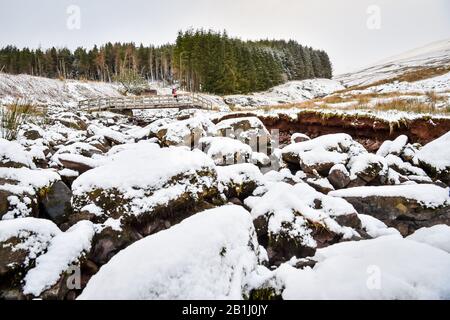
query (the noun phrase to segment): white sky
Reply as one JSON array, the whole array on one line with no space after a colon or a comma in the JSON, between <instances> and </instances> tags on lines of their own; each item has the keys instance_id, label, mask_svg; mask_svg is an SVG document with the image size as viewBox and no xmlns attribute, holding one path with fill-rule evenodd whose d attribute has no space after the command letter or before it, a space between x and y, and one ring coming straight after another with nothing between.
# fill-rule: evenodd
<instances>
[{"instance_id":1,"label":"white sky","mask_svg":"<svg viewBox=\"0 0 450 320\"><path fill-rule=\"evenodd\" d=\"M190 27L203 27L218 30L226 29L230 35L246 39L270 38L285 39L294 39L303 44L326 50L330 55L336 73L354 70L390 56L436 41L450 38L450 1L446 0L146 0L0 0L0 46L11 44L21 47L25 46L32 47L66 46L73 49L79 46L90 47L110 41L162 44L174 41L178 30ZM69 5L79 5L81 12L80 29L73 30L67 29L67 20L69 16L66 12ZM377 5L380 9L380 29L369 29L366 24L369 17L367 10L370 5Z\"/></svg>"}]
</instances>

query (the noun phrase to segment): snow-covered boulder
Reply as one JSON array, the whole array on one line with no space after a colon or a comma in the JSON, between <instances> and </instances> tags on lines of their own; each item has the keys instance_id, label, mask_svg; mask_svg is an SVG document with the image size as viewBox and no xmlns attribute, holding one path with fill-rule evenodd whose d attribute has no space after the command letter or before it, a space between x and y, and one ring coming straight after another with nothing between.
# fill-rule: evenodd
<instances>
[{"instance_id":1,"label":"snow-covered boulder","mask_svg":"<svg viewBox=\"0 0 450 320\"><path fill-rule=\"evenodd\" d=\"M201 148L209 157L213 159L216 165L227 165L248 162L250 162L252 153L252 148L248 145L238 140L232 138L226 137L202 137L199 141Z\"/></svg>"},{"instance_id":2,"label":"snow-covered boulder","mask_svg":"<svg viewBox=\"0 0 450 320\"><path fill-rule=\"evenodd\" d=\"M450 253L450 226L442 224L426 228L426 227L416 230L414 233L407 237L408 240L418 241L443 250Z\"/></svg>"},{"instance_id":3,"label":"snow-covered boulder","mask_svg":"<svg viewBox=\"0 0 450 320\"><path fill-rule=\"evenodd\" d=\"M345 164L351 156L360 154L365 151L364 147L355 141L347 134L332 134L320 136L314 139L297 143L291 144L282 149L282 156L284 161L292 165L300 167L303 171L313 173L315 170L324 176L328 175L330 169L337 164Z\"/></svg>"},{"instance_id":4,"label":"snow-covered boulder","mask_svg":"<svg viewBox=\"0 0 450 320\"><path fill-rule=\"evenodd\" d=\"M408 137L405 135L401 135L392 141L388 140L384 141L378 150L377 153L378 156L385 157L390 154L397 155L395 156L400 156L402 153L408 141Z\"/></svg>"},{"instance_id":5,"label":"snow-covered boulder","mask_svg":"<svg viewBox=\"0 0 450 320\"><path fill-rule=\"evenodd\" d=\"M55 116L51 118L55 121L59 122L65 126L76 130L86 130L88 126L85 119L73 113L69 112L65 112L63 113L59 113Z\"/></svg>"},{"instance_id":6,"label":"snow-covered boulder","mask_svg":"<svg viewBox=\"0 0 450 320\"><path fill-rule=\"evenodd\" d=\"M450 184L450 132L449 132L437 139L429 143L424 146L416 153L413 161L418 164L426 170L432 177L437 178L441 180L448 185Z\"/></svg>"},{"instance_id":7,"label":"snow-covered boulder","mask_svg":"<svg viewBox=\"0 0 450 320\"><path fill-rule=\"evenodd\" d=\"M98 273L91 278L79 299L242 299L246 291L246 278L253 271L264 256L258 245L250 214L240 206L228 205L199 213L185 220L181 223L169 229L147 237L133 244L113 257L110 262L102 267Z\"/></svg>"},{"instance_id":8,"label":"snow-covered boulder","mask_svg":"<svg viewBox=\"0 0 450 320\"><path fill-rule=\"evenodd\" d=\"M331 185L336 189L340 189L344 188L349 184L351 180L350 178L350 174L344 164L335 164L330 170L328 177L328 179Z\"/></svg>"},{"instance_id":9,"label":"snow-covered boulder","mask_svg":"<svg viewBox=\"0 0 450 320\"><path fill-rule=\"evenodd\" d=\"M45 253L51 242L52 238L61 233L57 226L52 222L46 219L28 218L20 218L18 219L7 220L0 221L0 298L17 298L21 296L21 289L20 291L21 280L24 275L33 265L35 261L41 254Z\"/></svg>"},{"instance_id":10,"label":"snow-covered boulder","mask_svg":"<svg viewBox=\"0 0 450 320\"><path fill-rule=\"evenodd\" d=\"M102 127L95 125L90 125L87 129L88 134L95 137L102 137L106 139L110 144L115 145L128 143L133 142L135 141L134 137L132 137L120 132L109 127Z\"/></svg>"},{"instance_id":11,"label":"snow-covered boulder","mask_svg":"<svg viewBox=\"0 0 450 320\"><path fill-rule=\"evenodd\" d=\"M388 166L403 175L408 176L418 176L427 177L427 176L424 170L416 166L415 166L408 162L404 162L401 158L395 155L391 154L390 154L384 159L386 159Z\"/></svg>"},{"instance_id":12,"label":"snow-covered boulder","mask_svg":"<svg viewBox=\"0 0 450 320\"><path fill-rule=\"evenodd\" d=\"M358 155L351 158L347 166L349 170L351 182L350 182L349 186L361 186L374 181L375 180L381 181L387 174L388 170L388 166L387 161L383 157L370 153L362 153Z\"/></svg>"},{"instance_id":13,"label":"snow-covered boulder","mask_svg":"<svg viewBox=\"0 0 450 320\"><path fill-rule=\"evenodd\" d=\"M345 200L328 196L316 191L306 183L299 183L292 186L283 182L279 182L270 185L266 193L259 196L253 196L245 199L245 205L250 208L260 243L268 250L269 259L272 264L277 264L288 260L295 256L299 258L313 255L317 247L322 247L346 239L358 238L360 236L357 231L361 225L354 208Z\"/></svg>"},{"instance_id":14,"label":"snow-covered boulder","mask_svg":"<svg viewBox=\"0 0 450 320\"><path fill-rule=\"evenodd\" d=\"M214 163L211 159L199 150L191 151L183 147L160 148L157 144L141 142L133 148L128 148L110 156L109 162L102 166L93 169L79 176L72 184L74 214L72 223L82 219L88 219L98 223L114 222L118 226L114 228L106 226L98 236L94 248L95 262L102 264L106 262L114 253L143 236L154 233L167 228L206 207L219 200L219 195L217 187L217 175Z\"/></svg>"},{"instance_id":15,"label":"snow-covered boulder","mask_svg":"<svg viewBox=\"0 0 450 320\"><path fill-rule=\"evenodd\" d=\"M30 153L26 151L22 145L17 142L11 141L5 140L7 139L0 138L0 167L4 167L21 168L21 167L34 168L37 166L33 163L33 159Z\"/></svg>"},{"instance_id":16,"label":"snow-covered boulder","mask_svg":"<svg viewBox=\"0 0 450 320\"><path fill-rule=\"evenodd\" d=\"M384 299L388 300L411 299L450 299L450 255L444 251L419 242L404 239L397 235L391 235L369 240L345 242L337 244L318 250L313 259L316 263L314 267L306 267L302 269L296 269L287 262L272 272L261 267L254 275L252 282L257 290L271 291L286 300L309 299L313 300L324 299Z\"/></svg>"},{"instance_id":17,"label":"snow-covered boulder","mask_svg":"<svg viewBox=\"0 0 450 320\"><path fill-rule=\"evenodd\" d=\"M39 201L44 198L52 192L52 186L62 178L54 171L50 169L43 169L33 170L26 168L4 168L0 167L0 198L3 202L0 206L0 219L11 219L21 217L38 216L39 210Z\"/></svg>"},{"instance_id":18,"label":"snow-covered boulder","mask_svg":"<svg viewBox=\"0 0 450 320\"><path fill-rule=\"evenodd\" d=\"M227 166L217 167L217 178L220 192L224 194L228 199L236 197L236 198L243 199L251 195L256 188L264 184L263 176L258 167L252 164L244 163L246 164L238 164Z\"/></svg>"},{"instance_id":19,"label":"snow-covered boulder","mask_svg":"<svg viewBox=\"0 0 450 320\"><path fill-rule=\"evenodd\" d=\"M47 299L63 299L71 288L67 285L68 277L72 275L71 267L80 267L82 263L85 259L91 248L91 242L95 232L94 225L89 221L84 220L79 222L70 228L65 232L61 232L55 235L51 240L47 248L45 253L36 258L34 267L29 270L24 278L23 294L30 295L37 297L41 296Z\"/></svg>"},{"instance_id":20,"label":"snow-covered boulder","mask_svg":"<svg viewBox=\"0 0 450 320\"><path fill-rule=\"evenodd\" d=\"M311 140L310 137L305 134L301 133L295 133L291 135L291 143L297 143L305 141Z\"/></svg>"},{"instance_id":21,"label":"snow-covered boulder","mask_svg":"<svg viewBox=\"0 0 450 320\"><path fill-rule=\"evenodd\" d=\"M370 215L375 217L381 220L389 226L397 228L404 236L411 234L415 230L421 227L429 227L438 224L450 224L450 202L449 189L430 184L416 184L412 185L377 186L348 188L330 192L329 195L337 197L342 197L352 204L359 213Z\"/></svg>"},{"instance_id":22,"label":"snow-covered boulder","mask_svg":"<svg viewBox=\"0 0 450 320\"><path fill-rule=\"evenodd\" d=\"M107 215L116 218L125 214L135 216L153 213L158 207L165 208L171 202L181 201L180 205L204 197L215 185L216 174L214 162L199 150L190 151L183 147L161 148L157 144L147 143L142 143L139 148L124 150L115 154L110 161L79 176L72 185L74 210L80 210L87 204L94 203L105 211Z\"/></svg>"},{"instance_id":23,"label":"snow-covered boulder","mask_svg":"<svg viewBox=\"0 0 450 320\"><path fill-rule=\"evenodd\" d=\"M179 121L167 122L162 122L153 125L152 130L154 134L161 142L164 146L185 146L190 147L198 144L198 141L201 137L214 135L216 131L215 126L210 119L204 116L196 116L194 117Z\"/></svg>"},{"instance_id":24,"label":"snow-covered boulder","mask_svg":"<svg viewBox=\"0 0 450 320\"><path fill-rule=\"evenodd\" d=\"M216 124L217 134L221 136L235 138L243 141L249 143L252 139L256 140L257 136L259 139L266 138L267 141L270 142L270 134L264 125L261 120L256 117L242 117L238 118L235 118L223 120Z\"/></svg>"}]
</instances>

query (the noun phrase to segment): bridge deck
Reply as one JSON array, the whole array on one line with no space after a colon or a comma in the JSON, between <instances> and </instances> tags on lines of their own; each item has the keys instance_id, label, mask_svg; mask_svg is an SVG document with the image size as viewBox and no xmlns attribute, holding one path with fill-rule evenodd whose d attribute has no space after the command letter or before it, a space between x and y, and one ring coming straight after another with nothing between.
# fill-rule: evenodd
<instances>
[{"instance_id":1,"label":"bridge deck","mask_svg":"<svg viewBox=\"0 0 450 320\"><path fill-rule=\"evenodd\" d=\"M211 99L199 94L184 94L182 95L178 95L177 99L171 95L151 96L121 97L104 98L84 100L79 102L79 107L81 110L90 112L94 111L117 110L149 109L180 108L180 109L187 108L195 108L209 110L213 110L217 108L216 103Z\"/></svg>"}]
</instances>

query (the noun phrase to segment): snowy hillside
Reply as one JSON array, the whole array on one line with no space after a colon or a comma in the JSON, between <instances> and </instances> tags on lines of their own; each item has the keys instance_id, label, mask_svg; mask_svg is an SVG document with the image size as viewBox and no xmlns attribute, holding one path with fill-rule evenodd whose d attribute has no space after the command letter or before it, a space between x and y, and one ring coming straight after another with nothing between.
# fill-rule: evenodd
<instances>
[{"instance_id":1,"label":"snowy hillside","mask_svg":"<svg viewBox=\"0 0 450 320\"><path fill-rule=\"evenodd\" d=\"M362 70L350 73L335 76L334 79L341 82L347 87L352 86L359 86L368 85L378 81L390 79L416 68L428 68L435 67L450 66L450 39L432 43L423 47L415 49L393 57L385 59L377 63Z\"/></svg>"},{"instance_id":2,"label":"snowy hillside","mask_svg":"<svg viewBox=\"0 0 450 320\"><path fill-rule=\"evenodd\" d=\"M71 107L76 106L79 100L102 97L118 97L122 95L118 92L119 86L115 84L90 81L61 80L25 75L12 75L0 73L0 103L5 104L9 104L19 100L28 103L36 105L57 105Z\"/></svg>"},{"instance_id":3,"label":"snowy hillside","mask_svg":"<svg viewBox=\"0 0 450 320\"><path fill-rule=\"evenodd\" d=\"M281 85L274 87L267 91L263 92L259 92L247 95L233 95L225 96L224 99L227 104L244 107L252 107L287 104L292 103L297 103L316 98L323 97L333 92L344 88L339 82L328 79L308 79L310 80L295 81L291 81Z\"/></svg>"}]
</instances>

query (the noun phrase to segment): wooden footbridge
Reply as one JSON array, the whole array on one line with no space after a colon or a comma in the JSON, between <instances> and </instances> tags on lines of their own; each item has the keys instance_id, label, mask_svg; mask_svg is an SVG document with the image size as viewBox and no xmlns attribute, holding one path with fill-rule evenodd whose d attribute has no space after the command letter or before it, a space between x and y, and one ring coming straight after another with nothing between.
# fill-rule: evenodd
<instances>
[{"instance_id":1,"label":"wooden footbridge","mask_svg":"<svg viewBox=\"0 0 450 320\"><path fill-rule=\"evenodd\" d=\"M219 106L213 99L200 94L181 94L176 98L171 95L140 96L124 97L113 97L93 99L83 100L79 102L79 110L90 112L101 111L119 111L143 109L166 109L170 108L177 109L188 109L192 108L210 110L218 110Z\"/></svg>"}]
</instances>

